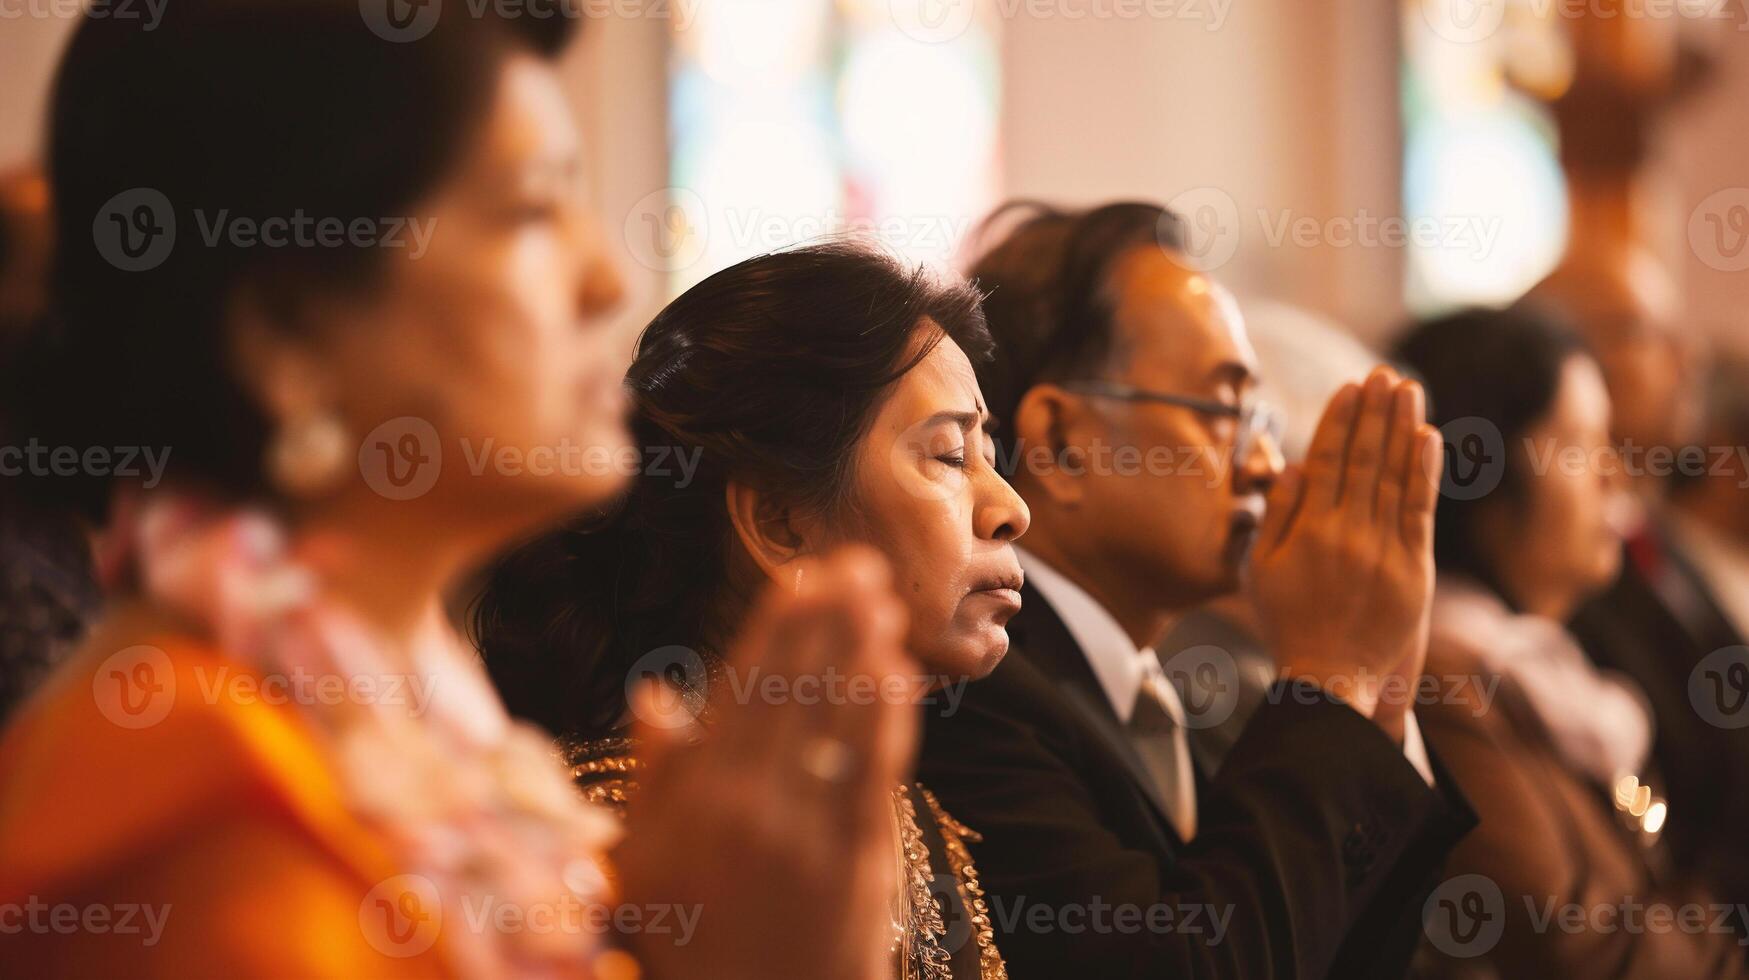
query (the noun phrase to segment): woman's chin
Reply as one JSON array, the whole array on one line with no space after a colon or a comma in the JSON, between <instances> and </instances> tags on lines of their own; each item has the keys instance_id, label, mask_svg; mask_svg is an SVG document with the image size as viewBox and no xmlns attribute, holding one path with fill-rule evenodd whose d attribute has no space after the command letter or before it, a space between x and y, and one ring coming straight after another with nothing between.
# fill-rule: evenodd
<instances>
[{"instance_id":1,"label":"woman's chin","mask_svg":"<svg viewBox=\"0 0 1749 980\"><path fill-rule=\"evenodd\" d=\"M1004 625L989 623L981 627L972 641L968 655L963 661L966 665L965 678L969 680L980 680L993 672L1007 654L1010 646L1010 639Z\"/></svg>"}]
</instances>

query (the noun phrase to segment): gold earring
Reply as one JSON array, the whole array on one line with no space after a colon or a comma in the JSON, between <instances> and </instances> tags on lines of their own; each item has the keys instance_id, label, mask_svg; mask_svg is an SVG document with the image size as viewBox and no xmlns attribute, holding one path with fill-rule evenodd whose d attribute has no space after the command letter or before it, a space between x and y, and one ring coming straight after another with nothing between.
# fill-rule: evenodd
<instances>
[{"instance_id":1,"label":"gold earring","mask_svg":"<svg viewBox=\"0 0 1749 980\"><path fill-rule=\"evenodd\" d=\"M332 485L342 472L347 454L348 438L346 428L337 415L330 411L320 411L284 425L273 439L268 450L267 466L271 481L290 496L309 496Z\"/></svg>"}]
</instances>

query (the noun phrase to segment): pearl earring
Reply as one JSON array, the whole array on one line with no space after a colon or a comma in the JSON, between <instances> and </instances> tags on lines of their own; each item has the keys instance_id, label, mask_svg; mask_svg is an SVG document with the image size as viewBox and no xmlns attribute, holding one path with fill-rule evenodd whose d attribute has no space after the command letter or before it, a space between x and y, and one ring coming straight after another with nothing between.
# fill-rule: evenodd
<instances>
[{"instance_id":1,"label":"pearl earring","mask_svg":"<svg viewBox=\"0 0 1749 980\"><path fill-rule=\"evenodd\" d=\"M334 412L320 411L283 426L271 442L267 455L267 467L270 478L279 489L292 496L309 496L332 485L342 472L347 453L348 436L344 425Z\"/></svg>"}]
</instances>

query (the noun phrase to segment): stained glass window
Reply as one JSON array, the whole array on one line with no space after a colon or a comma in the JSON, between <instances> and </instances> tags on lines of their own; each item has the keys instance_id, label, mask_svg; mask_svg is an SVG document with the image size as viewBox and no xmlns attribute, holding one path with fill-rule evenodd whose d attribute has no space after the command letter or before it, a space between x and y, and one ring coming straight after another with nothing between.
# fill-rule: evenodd
<instances>
[{"instance_id":1,"label":"stained glass window","mask_svg":"<svg viewBox=\"0 0 1749 980\"><path fill-rule=\"evenodd\" d=\"M872 232L912 260L943 262L952 259L966 231L997 199L998 52L995 47L996 19L972 0L714 0L698 6L695 20L674 30L670 77L670 182L664 206L633 217L653 226L627 234L649 234L675 294L734 261L781 246L847 230Z\"/></svg>"},{"instance_id":2,"label":"stained glass window","mask_svg":"<svg viewBox=\"0 0 1749 980\"><path fill-rule=\"evenodd\" d=\"M1404 209L1410 224L1453 233L1428 236L1408 248L1406 300L1415 313L1429 313L1458 305L1510 303L1546 275L1561 257L1567 235L1567 201L1554 124L1542 101L1562 92L1572 79L1571 53L1563 29L1546 5L1524 0L1403 0Z\"/></svg>"}]
</instances>

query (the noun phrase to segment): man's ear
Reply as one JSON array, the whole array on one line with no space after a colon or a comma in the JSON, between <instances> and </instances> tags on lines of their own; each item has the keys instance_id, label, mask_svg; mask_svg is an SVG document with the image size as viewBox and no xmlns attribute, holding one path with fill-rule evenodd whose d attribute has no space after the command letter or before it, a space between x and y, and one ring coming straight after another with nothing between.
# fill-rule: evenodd
<instances>
[{"instance_id":1,"label":"man's ear","mask_svg":"<svg viewBox=\"0 0 1749 980\"><path fill-rule=\"evenodd\" d=\"M1016 465L1018 473L1057 505L1067 508L1078 506L1085 497L1084 471L1089 462L1084 446L1091 434L1085 431L1089 420L1083 401L1057 385L1045 383L1033 386L1023 397L1014 414L1014 430L1021 449Z\"/></svg>"},{"instance_id":2,"label":"man's ear","mask_svg":"<svg viewBox=\"0 0 1749 980\"><path fill-rule=\"evenodd\" d=\"M786 568L812 551L805 528L792 509L772 495L740 481L730 480L725 487L725 502L732 525L744 548L765 575L773 581L784 581Z\"/></svg>"}]
</instances>

